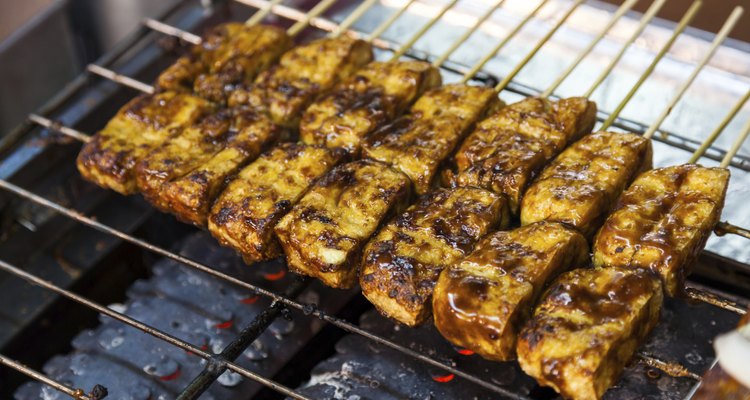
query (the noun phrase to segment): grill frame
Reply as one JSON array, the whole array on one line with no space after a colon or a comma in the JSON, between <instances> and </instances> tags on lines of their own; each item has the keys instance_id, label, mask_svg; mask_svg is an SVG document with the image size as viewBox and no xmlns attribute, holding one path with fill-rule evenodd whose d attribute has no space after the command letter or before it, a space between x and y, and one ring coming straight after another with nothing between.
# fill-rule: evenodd
<instances>
[{"instance_id":1,"label":"grill frame","mask_svg":"<svg viewBox=\"0 0 750 400\"><path fill-rule=\"evenodd\" d=\"M312 305L298 302L292 299L304 285L304 279L299 279L299 285L280 295L213 270L210 266L196 262L84 216L76 211L36 195L1 178L0 185L4 190L43 206L85 225L219 278L257 292L274 300L273 304L252 323L219 355L213 355L199 348L132 320L125 316L95 303L0 260L0 268L136 328L160 338L208 360L206 370L184 390L179 399L196 399L224 370L229 369L294 398L306 398L293 390L238 366L232 362L237 351L245 348L287 307L299 309L350 333L357 334L406 354L416 359L466 379L504 396L521 400L525 397L471 375L364 330L346 321L318 310ZM31 135L37 125L84 141L87 135L44 116L53 114L91 82L91 73L145 91L150 89L138 81L109 70L117 61L152 36L155 28L189 1L183 0L157 19L148 21L127 39L87 69L89 73L82 74L23 124L0 141L0 156ZM745 310L720 294L705 288L691 287L689 291L694 299L707 302L740 314ZM85 394L79 389L69 388L1 355L0 363L11 367L52 385L69 395L84 399L96 398ZM267 9L276 17L289 17L298 21L306 15L302 11L265 0L234 0L239 3ZM659 130L654 139L684 150L693 151L699 148L700 143L674 133ZM649 132L649 127L639 122L616 118L612 126L635 133ZM511 80L506 90L526 96L538 95L544 91ZM315 17L310 20L312 27L327 32L337 29L337 24L323 17ZM472 80L481 84L492 85L503 80L487 71L480 71ZM750 172L750 157L736 156L731 158L731 165L744 171ZM470 70L469 66L450 61L442 68L453 73L464 73ZM427 61L435 59L433 55L410 48L404 56ZM373 44L385 51L396 52L399 44L378 38ZM712 147L706 158L720 161L728 152ZM194 43L195 36L177 29L171 33L180 36L183 40ZM747 238L747 230L724 223L720 228L726 231L737 229ZM610 114L601 111L597 119L604 121L610 118ZM700 379L685 368L685 376ZM650 360L658 364L659 360Z\"/></svg>"}]
</instances>

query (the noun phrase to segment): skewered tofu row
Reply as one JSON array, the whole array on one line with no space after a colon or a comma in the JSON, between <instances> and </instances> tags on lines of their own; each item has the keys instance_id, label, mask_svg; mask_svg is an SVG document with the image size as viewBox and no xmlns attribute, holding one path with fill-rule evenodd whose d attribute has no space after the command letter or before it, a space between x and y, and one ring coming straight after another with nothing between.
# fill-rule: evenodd
<instances>
[{"instance_id":1,"label":"skewered tofu row","mask_svg":"<svg viewBox=\"0 0 750 400\"><path fill-rule=\"evenodd\" d=\"M208 31L200 44L192 47L189 54L180 58L159 75L155 85L162 90L190 93L217 103L225 103L229 94L240 84L253 82L260 72L266 69L276 62L280 56L292 46L292 39L280 28L268 25L247 26L241 23L225 23L217 26Z\"/></svg>"},{"instance_id":2,"label":"skewered tofu row","mask_svg":"<svg viewBox=\"0 0 750 400\"><path fill-rule=\"evenodd\" d=\"M560 273L584 262L587 249L585 237L591 239L619 194L637 174L650 168L651 143L637 136L602 132L585 137L563 152L566 146L592 130L596 105L578 97L557 102L531 98L504 108L492 90L462 85L441 86L438 71L418 62L372 63L357 69L371 58L369 47L359 41L326 39L287 51L278 65L258 75L255 84L232 91L229 109L218 110L210 102L186 93L165 92L133 101L91 142L97 145L82 153L78 164L85 176L125 193L139 188L152 203L196 224L206 225L222 243L238 249L248 262L274 257L284 248L291 269L337 287L352 286L361 263L360 283L366 296L383 312L411 326L425 321L434 307L436 325L448 339L492 359L512 359L518 335L544 285ZM655 207L634 211L624 197L593 245L595 257L614 245L604 232L612 228L611 237L622 238L621 231L632 232L627 222L642 217L649 221L627 246L640 251L640 242L674 239L674 254L650 254L652 264L637 264L634 257L596 263L620 268L585 271L605 287L635 280L620 275L647 275L636 271L644 267L661 273L670 288L703 244L721 209L728 174L694 166L681 167L710 177L716 185L696 185L688 172L652 173L658 176L681 176L672 189L650 188L663 194ZM630 328L603 333L593 328L600 322L585 302L575 303L584 315L572 325L553 318L572 339L602 341L601 350L588 355L588 366L556 367L566 363L548 361L551 353L570 359L581 355L579 347L539 346L539 329L557 329L541 323L551 291L521 336L518 352L526 372L571 398L599 397L610 384L657 318L629 319ZM385 226L368 242L381 224L404 209L412 189L422 195L435 186L438 168L463 140L443 178L453 188L434 191ZM284 125L294 127L299 120L303 144L282 144L256 158L265 147L285 137ZM623 298L627 312L657 308L662 294L650 299ZM508 226L508 209L520 216L525 227L488 236L471 252L475 243L489 231ZM611 351L617 340L631 336L634 342L615 354ZM334 166L361 153L367 160ZM129 141L138 129L148 133L131 145ZM580 298L599 304L598 291ZM418 98L408 114L388 124ZM626 223L613 220L620 211ZM483 115L490 114L466 137ZM166 118L161 109L180 117ZM311 56L329 67L321 69ZM222 192L226 179L236 176ZM632 206L640 204L633 194Z\"/></svg>"},{"instance_id":3,"label":"skewered tofu row","mask_svg":"<svg viewBox=\"0 0 750 400\"><path fill-rule=\"evenodd\" d=\"M279 64L258 77L257 84L246 90L235 90L232 107L217 114L218 107L207 100L184 91L168 91L152 95L142 95L124 106L80 153L77 166L83 175L101 186L115 190L123 194L132 194L139 190L150 193L149 198L156 199L160 189L158 185L138 186L138 182L154 181L147 179L136 179L136 167L143 159L152 158L140 169L151 176L169 176L168 181L182 177L176 170L188 172L206 163L205 168L219 170L196 176L201 180L212 180L208 186L220 186L226 177L236 172L236 167L222 170L221 157L217 158L225 148L233 145L245 154L235 163L240 166L257 157L258 151L277 140L286 138L285 130L274 126L277 120L284 118L293 126L307 106L320 94L373 59L369 43L344 37L334 39L322 39L293 48L283 55ZM204 205L200 210L193 209L190 213L202 215L183 215L178 211L178 217L197 224L205 224L205 209ZM186 157L171 152L191 147L191 155ZM157 199L157 207L170 201ZM182 198L202 196L186 193ZM259 107L258 102L265 102L266 107ZM189 203L180 208L193 208Z\"/></svg>"}]
</instances>

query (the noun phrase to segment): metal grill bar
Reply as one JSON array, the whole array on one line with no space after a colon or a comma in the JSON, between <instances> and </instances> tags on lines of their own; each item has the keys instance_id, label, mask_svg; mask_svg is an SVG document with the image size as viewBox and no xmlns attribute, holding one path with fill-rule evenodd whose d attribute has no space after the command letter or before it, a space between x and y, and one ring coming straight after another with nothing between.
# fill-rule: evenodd
<instances>
[{"instance_id":1,"label":"metal grill bar","mask_svg":"<svg viewBox=\"0 0 750 400\"><path fill-rule=\"evenodd\" d=\"M176 37L186 42L196 45L200 45L203 39L199 36L162 22L152 18L145 18L142 23L147 27L155 31Z\"/></svg>"},{"instance_id":2,"label":"metal grill bar","mask_svg":"<svg viewBox=\"0 0 750 400\"><path fill-rule=\"evenodd\" d=\"M132 88L147 94L152 94L155 92L155 88L151 85L139 81L95 64L90 64L86 66L87 71L128 87Z\"/></svg>"},{"instance_id":3,"label":"metal grill bar","mask_svg":"<svg viewBox=\"0 0 750 400\"><path fill-rule=\"evenodd\" d=\"M240 332L239 336L224 348L219 356L224 360L236 360L245 349L257 339L286 308L281 302L274 301L271 305L253 319L251 323ZM214 365L208 363L201 373L188 385L178 397L177 400L189 400L196 399L209 388L218 377L225 372L226 366L222 364ZM283 296L289 298L296 298L306 286L306 280L301 278L295 280L285 291Z\"/></svg>"},{"instance_id":4,"label":"metal grill bar","mask_svg":"<svg viewBox=\"0 0 750 400\"><path fill-rule=\"evenodd\" d=\"M436 360L362 329L347 321L330 315L310 304L303 304L270 291L213 269L206 265L172 252L99 222L78 212L46 199L0 178L0 187L52 210L96 230L113 236L159 255L173 260L192 268L269 298L292 308L297 309L314 316L348 332L358 334L373 341L398 351L418 360L468 380L496 393L516 399L527 399L526 397L515 394L506 389L488 382ZM138 325L130 325L140 329Z\"/></svg>"},{"instance_id":5,"label":"metal grill bar","mask_svg":"<svg viewBox=\"0 0 750 400\"><path fill-rule=\"evenodd\" d=\"M298 399L304 400L308 398L276 382L221 358L213 355L190 343L184 341L169 334L145 324L126 315L101 305L86 298L64 289L8 263L0 259L0 269L41 287L56 293L75 302L97 311L102 314L133 327L179 348L194 354L218 365L222 365L241 375L258 382L285 395Z\"/></svg>"},{"instance_id":6,"label":"metal grill bar","mask_svg":"<svg viewBox=\"0 0 750 400\"><path fill-rule=\"evenodd\" d=\"M19 362L0 354L0 364L8 366L53 388L58 391L78 400L97 400L97 399L86 394L83 389L74 389L47 376ZM97 385L100 389L93 389L92 392L95 390L102 391L103 387Z\"/></svg>"}]
</instances>

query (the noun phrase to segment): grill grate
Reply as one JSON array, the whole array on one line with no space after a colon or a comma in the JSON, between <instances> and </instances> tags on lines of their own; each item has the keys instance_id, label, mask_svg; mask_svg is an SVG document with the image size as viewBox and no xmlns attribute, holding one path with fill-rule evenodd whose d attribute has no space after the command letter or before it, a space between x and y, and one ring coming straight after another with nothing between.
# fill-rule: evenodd
<instances>
[{"instance_id":1,"label":"grill grate","mask_svg":"<svg viewBox=\"0 0 750 400\"><path fill-rule=\"evenodd\" d=\"M82 224L240 287L251 290L272 300L273 304L251 322L233 342L217 355L87 299L1 260L0 269L85 306L207 360L206 369L179 395L181 399L195 399L227 369L293 398L304 399L304 395L268 378L235 364L233 360L287 307L312 315L345 331L360 336L509 398L523 399L528 398L477 376L415 351L394 341L294 299L306 285L302 278L280 295L207 266L99 222L74 210L35 194L4 179L0 179L0 188L61 214ZM461 46L504 1L498 2L440 56L419 52L411 47L458 1L448 3L404 44L393 43L379 36L416 1L412 0L402 6L386 21L370 33L349 30L350 26L376 2L367 0L340 24L321 16L336 0L323 1L307 12L280 4L280 0L235 0L259 10L247 23L257 23L271 14L294 22L289 31L292 35L302 31L308 26L336 35L345 32L371 41L379 49L390 52L395 59L402 55L413 58L428 60L448 71L464 75L464 81L473 80L486 84L494 84L498 92L505 90L527 96L542 94L554 97L554 91L614 25L637 1L629 0L620 7L606 27L551 86L545 90L525 86L513 80L517 75L585 0L576 0L552 26L515 68L501 79L482 70L486 63L549 2L544 0L515 27L489 54L472 67L450 60L450 55ZM655 123L649 126L618 117L620 113L700 9L702 1L695 0L674 32L628 94L612 113L600 112L599 119L604 127L612 126L652 136L657 140L677 148L694 151L693 162L704 156L745 171L750 171L750 159L736 154L750 130L750 123L746 124L729 152L715 148L711 145L748 99L750 92L741 99L709 137L702 143L677 134L660 130L660 125L737 22L742 9L733 11L711 45L710 52L701 59L688 79L683 83ZM153 93L154 87L108 68L114 61L135 48L139 40L152 38L147 29L173 36L189 43L198 44L202 38L162 22L162 18L145 20L141 30L106 57L87 67L88 72L146 93ZM85 74L76 79L69 87L36 114L29 115L29 121L0 142L0 154L28 135L36 124L83 142L90 140L88 135L46 117L89 82L91 75ZM95 389L87 395L80 389L70 388L1 355L0 363L20 371L55 388L72 397L93 400L98 395ZM626 50L637 38L666 0L656 0L642 19L637 30L622 46L621 50L587 93L591 94L613 70ZM745 311L736 304L705 288L691 287L688 292L692 298L741 314ZM718 228L723 232L749 237L747 229L723 222ZM674 369L674 365L641 352L640 357L650 365L660 365L666 370ZM678 365L688 377L699 378Z\"/></svg>"}]
</instances>

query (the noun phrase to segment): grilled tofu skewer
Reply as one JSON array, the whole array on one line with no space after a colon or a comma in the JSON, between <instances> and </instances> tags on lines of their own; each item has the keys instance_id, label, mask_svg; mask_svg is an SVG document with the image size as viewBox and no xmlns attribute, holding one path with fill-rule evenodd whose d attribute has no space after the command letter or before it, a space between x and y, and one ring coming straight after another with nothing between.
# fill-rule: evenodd
<instances>
[{"instance_id":1,"label":"grilled tofu skewer","mask_svg":"<svg viewBox=\"0 0 750 400\"><path fill-rule=\"evenodd\" d=\"M469 349L487 359L506 361L514 359L517 334L530 316L538 298L546 284L564 271L587 263L589 255L587 242L584 237L575 231L559 223L542 221L509 231L496 232L482 239L471 254L442 272L435 286L432 302L435 325L442 335L453 344Z\"/></svg>"},{"instance_id":2,"label":"grilled tofu skewer","mask_svg":"<svg viewBox=\"0 0 750 400\"><path fill-rule=\"evenodd\" d=\"M600 399L606 390L615 383L621 372L640 344L648 335L658 321L663 299L661 282L646 270L611 268L575 269L562 275L552 284L519 336L517 351L521 368L543 385L550 386L564 397L570 399Z\"/></svg>"},{"instance_id":3,"label":"grilled tofu skewer","mask_svg":"<svg viewBox=\"0 0 750 400\"><path fill-rule=\"evenodd\" d=\"M590 131L594 121L595 105L582 98L570 98L556 102L530 98L510 106L481 124L464 142L452 161L452 168L444 172L443 178L445 183L453 186L468 185L477 185L509 195L512 213L518 213L522 197L526 188L543 166L563 150L567 145ZM649 9L642 19L638 27L606 69L611 70L619 61L625 51L661 7L663 2L656 1ZM544 93L551 93L569 72L565 71ZM519 71L518 67L497 86L502 89ZM594 92L603 80L598 79L587 92L587 96ZM664 47L665 52L681 30L677 30L672 39ZM538 50L538 46L525 57L530 58ZM640 84L650 73L650 69L643 74ZM686 18L692 18L693 13L687 13ZM528 115L528 111L535 111L536 115ZM526 113L526 117L520 119L519 114ZM519 124L525 125L519 130Z\"/></svg>"},{"instance_id":4,"label":"grilled tofu skewer","mask_svg":"<svg viewBox=\"0 0 750 400\"><path fill-rule=\"evenodd\" d=\"M513 231L496 233L485 238L465 260L443 271L436 285L433 301L435 325L448 340L457 345L470 349L486 358L498 360L508 360L515 357L515 345L518 332L529 317L537 298L547 283L566 270L587 263L588 247L585 238L570 227L581 229L582 224L570 224L566 226L540 218ZM650 166L650 142L634 135L599 133L586 137L564 152L544 171L537 181L538 189L532 186L524 199L524 205L530 198L539 200L546 194L546 204L563 213L567 212L592 224L590 215L579 216L576 211L601 205L602 196L614 200L644 164ZM588 196L578 196L584 184L554 186L555 178L573 180L580 175L587 177L586 181L605 195L589 188ZM543 183L560 190L551 192L543 190ZM545 92L550 93L567 71ZM584 157L587 166L577 168ZM575 200L569 203L568 196Z\"/></svg>"},{"instance_id":5,"label":"grilled tofu skewer","mask_svg":"<svg viewBox=\"0 0 750 400\"><path fill-rule=\"evenodd\" d=\"M522 201L521 210L521 223L526 224L542 220L556 221L568 224L582 232L587 238L592 239L623 190L641 173L651 168L652 150L650 140L653 135L671 110L730 32L742 14L742 8L736 8L715 38L710 48L699 62L657 119L641 137L635 135L604 132L598 132L579 141L566 150L544 169L527 191ZM615 120L610 116L609 121Z\"/></svg>"},{"instance_id":6,"label":"grilled tofu skewer","mask_svg":"<svg viewBox=\"0 0 750 400\"><path fill-rule=\"evenodd\" d=\"M419 324L430 318L433 290L442 270L453 265L470 252L475 242L490 229L505 228L508 224L506 197L501 194L502 211L484 225L464 224L465 234L456 236L445 232L445 222L460 219L459 215L468 220L477 216L482 208L459 210L452 204L482 203L477 198L493 198L487 189L472 188L469 192L456 191L453 202L440 201L438 196L433 205L424 199L387 225L366 247L360 279L363 294L384 314L410 326ZM470 85L451 85L426 93L415 105L410 114L377 132L364 143L365 156L393 163L411 178L418 193L426 191L442 160L448 157L456 145L479 117L479 111L490 109L496 115L504 113L491 106L477 107L474 113L467 112L473 104L481 104L468 96ZM441 101L431 98L432 93L452 93L445 106L437 106ZM493 89L483 89L486 97L494 100L498 97ZM459 102L459 89L467 92ZM449 105L460 103L465 109ZM436 193L424 197L431 200ZM573 13L574 6L565 18ZM547 275L542 275L542 285ZM513 348L513 341L506 347ZM530 307L528 303L519 307ZM552 31L562 24L563 19ZM555 276L550 270L549 276ZM476 67L468 72L476 71Z\"/></svg>"},{"instance_id":7,"label":"grilled tofu skewer","mask_svg":"<svg viewBox=\"0 0 750 400\"><path fill-rule=\"evenodd\" d=\"M398 169L409 177L414 185L415 192L420 195L424 194L437 183L435 178L440 165L454 150L458 144L481 118L488 113L493 113L504 106L494 89L480 86L473 86L465 83L493 57L503 46L495 46L474 66L461 79L462 83L445 85L427 91L416 101L407 114L400 117L376 130L361 141L363 158L380 161ZM500 2L483 15L473 29L466 32L441 56L434 61L432 66L438 68L445 62L453 51L495 11ZM531 15L535 14L541 7L540 5ZM521 22L516 31L526 22ZM507 43L507 38L501 43Z\"/></svg>"},{"instance_id":8,"label":"grilled tofu skewer","mask_svg":"<svg viewBox=\"0 0 750 400\"><path fill-rule=\"evenodd\" d=\"M413 102L426 91L440 85L442 81L439 71L436 67L421 61L398 61L399 57L403 54L447 12L458 1L454 0L441 9L441 11L395 52L391 60L386 62L373 62L336 86L333 90L312 104L304 114L300 126L300 138L305 144L322 145L332 148L338 147L343 148L355 156L359 156L362 139L384 124L389 122L407 110Z\"/></svg>"},{"instance_id":9,"label":"grilled tofu skewer","mask_svg":"<svg viewBox=\"0 0 750 400\"><path fill-rule=\"evenodd\" d=\"M182 132L185 127L195 124L205 116L215 112L215 106L208 101L184 91L167 91L162 93L143 95L125 105L103 130L93 137L91 141L84 146L77 160L77 166L82 175L100 186L112 189L122 194L132 194L138 191L135 170L137 165L151 150L159 147L173 136L175 132ZM361 50L353 53L360 55L347 61L363 64L372 59L367 49L355 46ZM229 158L242 158L240 153L244 153L245 144L235 143L238 151L228 153ZM319 4L314 11L320 13L333 3L330 0ZM170 154L162 154L156 162L169 164L172 160ZM201 125L197 124L186 135L189 139L201 131ZM259 141L277 136L271 131L260 134ZM141 182L151 182L149 186L145 188L153 192L156 179L141 179ZM227 52L231 51L231 46L241 46L237 43L221 42ZM200 223L204 217L185 216L184 219ZM261 44L238 33L242 40L250 40L249 46ZM142 167L153 176L163 172ZM205 188L214 184L204 185L202 176L198 176L200 187ZM302 24L297 24L292 34L306 25L308 21ZM263 120L260 115L258 118L243 118L246 122L252 120ZM253 157L253 149L263 146L253 145L248 149ZM226 138L232 136L219 132L217 136ZM160 201L155 202L162 207L167 201ZM237 128L235 132L246 128L233 126ZM245 28L236 27L238 32ZM188 139L185 143L195 143ZM156 199L156 194L148 197ZM264 127L257 127L256 131ZM182 198L193 197L189 195Z\"/></svg>"},{"instance_id":10,"label":"grilled tofu skewer","mask_svg":"<svg viewBox=\"0 0 750 400\"><path fill-rule=\"evenodd\" d=\"M685 278L689 275L692 264L719 221L725 198L730 175L728 167L732 159L750 133L750 121L745 126L718 168L710 168L690 163L682 165L655 169L639 176L625 192L595 238L593 249L594 264L598 266L644 269L650 270L662 279L665 292L670 296L683 295Z\"/></svg>"},{"instance_id":11,"label":"grilled tofu skewer","mask_svg":"<svg viewBox=\"0 0 750 400\"><path fill-rule=\"evenodd\" d=\"M214 205L208 223L210 232L223 244L239 251L248 263L281 256L281 249L273 231L279 221L300 199L311 184L345 158L345 152L339 149L301 143L287 146L283 149L274 149L242 170L217 200ZM373 31L382 33L399 16L398 12ZM351 174L355 174L359 167L377 171L380 165L373 166L357 164L350 169ZM385 194L385 202L389 204L397 200L400 205L403 199L391 199ZM423 29L410 42L415 40L427 30ZM341 187L342 191L358 189ZM377 36L371 35L370 39L374 40ZM328 181L331 185L337 182Z\"/></svg>"},{"instance_id":12,"label":"grilled tofu skewer","mask_svg":"<svg viewBox=\"0 0 750 400\"><path fill-rule=\"evenodd\" d=\"M388 209L381 207L369 212L371 217L375 217L365 230L357 229L345 215L349 213L357 214L362 212L354 209L358 204L349 204L340 200L338 204L316 205L311 207L307 203L315 204L323 189L318 190L316 185L288 215L282 219L275 230L288 256L289 267L301 273L318 277L330 285L347 287L352 285L360 262L361 245L372 235L377 224L385 218ZM420 106L412 108L411 120L419 123L405 131L412 137L405 137L404 145L409 145L414 152L421 151L415 146L425 134L445 141L433 148L425 147L424 151L432 151L435 157L445 157L466 131L496 99L496 94L482 89L455 85L442 89L438 89L420 98ZM480 101L474 99L461 107L453 106L443 116L436 110L450 98L471 99L473 93ZM434 212L446 218L457 218L454 204L464 204L458 201L444 201L444 206L436 207ZM465 240L469 246L493 224L489 223L470 228ZM429 292L414 303L416 308L406 312L414 315L416 324L426 313L417 309L429 304ZM310 235L310 226L318 223L309 221L309 215L332 215L336 218L316 219L327 225L332 234L315 225L315 235ZM422 128L435 129L428 126L429 117L439 117L445 130L436 134ZM437 165L423 155L413 160L412 165L425 164L420 168L434 171ZM354 139L343 146L348 150L356 154L361 135L366 135L362 130ZM417 190L425 190L430 179L414 180ZM489 222L504 220L502 211L498 211L495 218ZM437 238L433 245L440 249L439 240L446 240L450 246L450 239ZM369 185L371 190L382 184L377 180ZM428 217L418 224L429 225L433 223ZM484 198L491 197L485 190L476 197ZM475 209L467 208L465 212L480 212ZM328 147L342 142L330 141ZM430 292L432 282L424 286ZM502 201L494 208L503 209ZM421 208L417 207L413 212L419 214ZM397 160L384 158L387 163ZM442 266L438 264L434 269L438 271ZM436 275L425 282L436 280ZM356 181L355 185L362 185L362 181ZM385 135L398 134L386 131ZM394 143L401 139L394 136ZM342 240L347 242L346 246L341 245ZM457 252L449 252L453 258ZM425 235L425 239L435 238ZM309 241L317 242L310 246ZM363 167L355 164L356 169ZM354 238L354 244L348 244Z\"/></svg>"},{"instance_id":13,"label":"grilled tofu skewer","mask_svg":"<svg viewBox=\"0 0 750 400\"><path fill-rule=\"evenodd\" d=\"M309 18L300 21L285 31L275 26L258 24L267 11L260 10L245 23L225 23L212 28L199 43L192 48L187 56L183 56L159 75L155 84L159 90L177 91L191 93L221 104L225 104L230 93L240 84L252 82L258 75L276 62L282 54L292 47L294 38L308 26L311 19L324 12L334 4L337 0L323 0L308 12Z\"/></svg>"},{"instance_id":14,"label":"grilled tofu skewer","mask_svg":"<svg viewBox=\"0 0 750 400\"><path fill-rule=\"evenodd\" d=\"M246 104L234 104L228 109L177 133L162 146L155 149L137 164L137 183L144 196L159 208L173 213L182 220L201 226L206 225L210 207L229 177L258 156L264 148L289 135L275 123L284 119L287 126L294 126L304 108L313 98L372 59L371 45L364 41L333 34L326 38L293 48L283 55L280 64L261 74L249 91L236 90L233 98L250 93L253 100ZM359 15L375 2L367 2L353 12ZM349 19L346 23L351 25L356 19ZM345 30L350 25L345 25L338 32Z\"/></svg>"}]
</instances>

